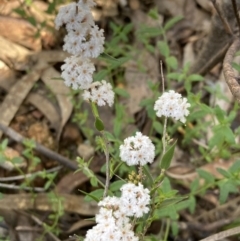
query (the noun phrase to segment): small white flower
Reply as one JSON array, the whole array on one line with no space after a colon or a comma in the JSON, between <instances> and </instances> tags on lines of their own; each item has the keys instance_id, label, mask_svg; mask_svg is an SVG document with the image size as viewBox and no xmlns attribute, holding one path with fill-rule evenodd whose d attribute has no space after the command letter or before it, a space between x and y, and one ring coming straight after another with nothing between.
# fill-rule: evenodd
<instances>
[{"instance_id":1,"label":"small white flower","mask_svg":"<svg viewBox=\"0 0 240 241\"><path fill-rule=\"evenodd\" d=\"M92 0L79 0L78 5L80 8L81 9L87 9L88 10L96 5L96 3Z\"/></svg>"},{"instance_id":2,"label":"small white flower","mask_svg":"<svg viewBox=\"0 0 240 241\"><path fill-rule=\"evenodd\" d=\"M122 161L126 162L129 166L136 165L140 165L142 166L148 163L152 163L154 159L155 153L155 147L149 138L149 137L142 135L142 133L141 132L137 132L135 137L129 137L125 139L123 145L120 146L120 157Z\"/></svg>"},{"instance_id":3,"label":"small white flower","mask_svg":"<svg viewBox=\"0 0 240 241\"><path fill-rule=\"evenodd\" d=\"M67 5L61 7L58 14L55 19L55 28L58 30L62 25L67 23L74 17L76 13L77 6L78 5L74 2Z\"/></svg>"},{"instance_id":4,"label":"small white flower","mask_svg":"<svg viewBox=\"0 0 240 241\"><path fill-rule=\"evenodd\" d=\"M119 198L114 196L115 197L113 197L108 196L106 197L101 201L98 204L98 206L103 207L114 210L118 210L120 205L120 200Z\"/></svg>"},{"instance_id":5,"label":"small white flower","mask_svg":"<svg viewBox=\"0 0 240 241\"><path fill-rule=\"evenodd\" d=\"M145 189L141 183L137 185L136 185L132 183L126 183L128 184L124 184L121 188L122 194L120 199L121 201L121 206L120 206L123 212L125 212L127 216L133 216L138 218L143 216L144 213L148 213L149 211L150 198L149 191L146 187Z\"/></svg>"},{"instance_id":6,"label":"small white flower","mask_svg":"<svg viewBox=\"0 0 240 241\"><path fill-rule=\"evenodd\" d=\"M155 103L154 108L158 117L164 116L166 117L170 117L176 120L179 120L183 123L187 122L185 117L189 115L189 111L188 109L191 105L188 103L186 98L182 98L182 95L172 90L168 91L170 92L166 92L160 97L158 99Z\"/></svg>"},{"instance_id":7,"label":"small white flower","mask_svg":"<svg viewBox=\"0 0 240 241\"><path fill-rule=\"evenodd\" d=\"M115 218L113 216L113 211L111 209L101 208L100 207L99 214L96 215L96 219L95 217L97 223L111 223L109 222L115 223Z\"/></svg>"},{"instance_id":8,"label":"small white flower","mask_svg":"<svg viewBox=\"0 0 240 241\"><path fill-rule=\"evenodd\" d=\"M72 86L73 89L87 89L91 84L93 80L92 77L93 73L95 70L93 63L91 63L90 59L77 56L72 56L64 60L65 64L61 66L62 72L61 76L64 80L64 83L68 86Z\"/></svg>"},{"instance_id":9,"label":"small white flower","mask_svg":"<svg viewBox=\"0 0 240 241\"><path fill-rule=\"evenodd\" d=\"M84 91L83 96L84 100L95 102L98 106L103 106L107 104L111 107L113 105L114 101L114 92L113 92L111 84L106 82L107 81L103 80L100 82L95 82L91 84L88 89Z\"/></svg>"}]
</instances>

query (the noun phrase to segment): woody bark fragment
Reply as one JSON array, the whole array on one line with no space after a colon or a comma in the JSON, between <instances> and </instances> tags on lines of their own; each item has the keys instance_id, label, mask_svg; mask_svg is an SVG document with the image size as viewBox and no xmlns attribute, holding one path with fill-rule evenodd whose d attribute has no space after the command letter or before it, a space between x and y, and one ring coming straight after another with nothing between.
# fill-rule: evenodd
<instances>
[{"instance_id":1,"label":"woody bark fragment","mask_svg":"<svg viewBox=\"0 0 240 241\"><path fill-rule=\"evenodd\" d=\"M240 47L240 41L237 37L237 39L235 39L233 43L228 50L225 56L223 64L223 71L225 79L235 99L240 103L240 86L238 82L237 77L235 77L235 74L231 64L233 60L235 54Z\"/></svg>"}]
</instances>

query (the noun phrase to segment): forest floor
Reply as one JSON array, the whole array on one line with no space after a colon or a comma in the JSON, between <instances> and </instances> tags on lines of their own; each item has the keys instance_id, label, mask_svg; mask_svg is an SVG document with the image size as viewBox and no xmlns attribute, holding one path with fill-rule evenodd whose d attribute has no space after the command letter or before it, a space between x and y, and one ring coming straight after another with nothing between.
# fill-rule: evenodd
<instances>
[{"instance_id":1,"label":"forest floor","mask_svg":"<svg viewBox=\"0 0 240 241\"><path fill-rule=\"evenodd\" d=\"M224 78L222 65L224 56L232 40L221 22L217 22L223 30L215 33L213 19L217 12L210 0L96 0L97 5L93 8L92 12L97 25L104 30L106 50L105 55L94 62L98 73L96 79L102 76L115 84L117 104L113 108L101 107L100 115L108 132L113 133L121 141L138 130L155 138L161 139L162 126L154 119L149 118L148 105L156 96L151 88L156 85L160 91L162 81L159 61L163 62L166 89L173 89L184 96L189 94L186 88L190 88L197 101L203 103L198 110L197 104L191 106L196 116L189 119L185 125L174 125L169 130L170 135L177 143L171 165L166 174L173 188L183 195L189 195L189 203L171 207L176 209L177 217L164 216L153 222L147 233L158 235L172 222L178 230L169 231L167 239L161 240L190 241L200 240L216 233L239 226L240 222L239 166L235 166L237 182L225 180L224 173L240 159L239 134L240 113L239 108ZM78 240L76 235L83 236L94 223L93 218L97 211L97 203L86 201L81 190L88 193L96 189L90 185L89 177L82 172L74 172L78 169L77 156L91 161L91 170L102 180L106 179L102 167L105 162L105 156L97 149L95 138L99 133L94 128L94 119L90 105L82 100L80 92L70 90L61 79L61 67L64 59L70 55L62 50L63 38L66 33L64 27L57 32L54 28L54 20L61 4L57 1L0 0L0 190L1 194L0 203L0 240ZM211 35L215 36L208 47L207 55L201 57L200 53L205 47ZM214 239L208 240L239 240L239 236ZM230 26L236 27L236 20L227 16ZM236 69L239 68L240 59L238 55L234 60ZM215 128L214 124L221 119L221 115L224 124ZM149 169L156 174L158 169L153 163ZM185 84L186 71L193 75ZM227 125L231 131L230 137L224 132ZM211 185L212 180L217 185ZM64 205L59 201L64 199Z\"/></svg>"}]
</instances>

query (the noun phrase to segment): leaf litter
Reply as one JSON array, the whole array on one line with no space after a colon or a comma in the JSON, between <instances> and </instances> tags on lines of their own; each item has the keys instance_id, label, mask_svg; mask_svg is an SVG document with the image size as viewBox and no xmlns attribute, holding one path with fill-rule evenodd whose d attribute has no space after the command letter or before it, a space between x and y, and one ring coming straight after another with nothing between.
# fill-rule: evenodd
<instances>
[{"instance_id":1,"label":"leaf litter","mask_svg":"<svg viewBox=\"0 0 240 241\"><path fill-rule=\"evenodd\" d=\"M61 63L68 55L60 50L49 50L55 42L55 35L45 29L41 33L41 41L33 38L34 28L26 20L21 19L19 31L6 32L0 31L0 57L1 63L0 74L0 86L6 93L0 106L1 117L0 122L7 126L17 127L20 133L22 127L28 126L24 133L32 138L38 136L37 141L43 144L45 139L51 137L61 144L61 136L63 129L71 119L74 107L71 101L69 90L59 78L60 73L54 65ZM99 0L98 4L103 10L95 9L96 16L103 25L107 25L106 18L123 21L121 14L128 8L133 14L129 17L134 24L141 24L147 22L146 5L154 2L161 14L161 22L170 16L184 15L191 22L189 26L185 21L179 22L176 27L170 30L166 36L172 40L171 51L176 51L180 63L182 58L181 54L184 54L183 63L192 62L196 55L196 51L209 30L212 8L207 1L176 1L140 1L136 0L122 1L108 1L108 3ZM159 67L156 56L146 51L140 51L133 57L143 64L139 68L138 61L128 61L124 66L124 83L123 87L129 94L130 98L122 100L121 104L126 107L128 115L133 119L143 110L139 104L143 99L152 98L146 79L156 83L160 82ZM199 237L198 231L212 232L215 228L221 228L235 220L239 214L239 197L234 198L223 205L219 205L216 195L216 189L203 196L197 196L205 204L197 206L198 215L192 217L186 212L180 212L190 229L192 224L196 230L193 237ZM85 203L81 195L74 195L77 188L87 186L88 177L79 172L70 174L61 173L55 189L59 196L64 198L66 202L63 206L64 211L90 217L94 216L97 210L96 205L91 203ZM31 210L49 212L54 212L54 208L47 193L37 194L34 203L30 194L19 193L14 195L5 195L0 201L2 214L7 220L6 209L8 214L21 216L18 211L27 211ZM167 172L167 176L182 182L181 187L189 190L191 184L200 174L186 162L179 164L183 160L175 160L176 166L172 166ZM231 159L227 161L217 160L206 165L201 164L198 168L209 172L214 178L221 179L222 177L216 168L227 170L235 160ZM8 16L2 16L0 30L7 26L11 26L16 29L16 13L11 10L17 7L18 3L12 7L10 1L0 12ZM90 222L79 220L71 223L66 233L71 234L88 226ZM34 12L35 19L39 22L49 17L53 19L53 15L45 15L46 3L38 0L35 4L41 4L40 13ZM108 131L113 128L114 115L112 110L108 111L103 110L101 114L106 120ZM45 97L47 92L34 92L35 84L41 81L54 96L53 99ZM94 154L92 169L95 173L99 173L104 162ZM138 123L124 126L126 135L136 130ZM43 136L44 128L55 129L56 136L48 132L42 140L38 135ZM230 103L224 104L218 99L211 100L218 104L227 111L230 107ZM24 113L31 112L31 118L23 114L19 117L19 110L24 107ZM40 114L38 119L33 113L31 107L37 108ZM137 40L134 44L134 49L143 48ZM82 145L83 138L81 136L75 146ZM93 119L86 124L92 126ZM148 127L145 123L144 129L148 132ZM207 210L206 206L212 206L211 210ZM18 121L22 118L24 125ZM233 96L228 96L229 102ZM83 111L88 107L83 105ZM36 9L33 5L32 12ZM33 225L27 221L27 225Z\"/></svg>"}]
</instances>

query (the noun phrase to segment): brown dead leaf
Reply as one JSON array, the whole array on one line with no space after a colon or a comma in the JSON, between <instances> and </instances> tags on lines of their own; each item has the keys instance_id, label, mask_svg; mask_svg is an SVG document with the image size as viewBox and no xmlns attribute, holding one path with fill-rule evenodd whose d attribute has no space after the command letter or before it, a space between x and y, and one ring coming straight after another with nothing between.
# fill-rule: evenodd
<instances>
[{"instance_id":1,"label":"brown dead leaf","mask_svg":"<svg viewBox=\"0 0 240 241\"><path fill-rule=\"evenodd\" d=\"M71 114L73 109L73 107L70 96L69 97L70 91L69 87L67 87L61 79L60 73L53 68L54 67L48 67L43 73L41 77L42 81L44 82L47 87L49 87L56 97L60 108L61 114L61 120L57 139L59 140L60 137L63 129ZM57 78L59 79L54 79Z\"/></svg>"},{"instance_id":2,"label":"brown dead leaf","mask_svg":"<svg viewBox=\"0 0 240 241\"><path fill-rule=\"evenodd\" d=\"M85 219L81 220L73 224L66 232L66 233L71 234L75 232L80 229L90 226L92 226L97 222L90 220L83 220Z\"/></svg>"},{"instance_id":3,"label":"brown dead leaf","mask_svg":"<svg viewBox=\"0 0 240 241\"><path fill-rule=\"evenodd\" d=\"M139 0L129 0L129 5L132 10L136 10L140 8L140 4Z\"/></svg>"},{"instance_id":4,"label":"brown dead leaf","mask_svg":"<svg viewBox=\"0 0 240 241\"><path fill-rule=\"evenodd\" d=\"M8 90L15 84L16 80L15 75L15 71L9 68L4 62L0 60L0 87L5 90L7 91Z\"/></svg>"},{"instance_id":5,"label":"brown dead leaf","mask_svg":"<svg viewBox=\"0 0 240 241\"><path fill-rule=\"evenodd\" d=\"M239 217L240 211L240 197L236 197L236 198L230 200L226 203L222 205L220 205L215 208L214 209L203 212L199 215L194 218L194 222L204 223L206 224L215 222L220 220L221 219L228 219L233 220Z\"/></svg>"},{"instance_id":6,"label":"brown dead leaf","mask_svg":"<svg viewBox=\"0 0 240 241\"><path fill-rule=\"evenodd\" d=\"M94 147L88 144L83 143L79 145L77 151L80 157L87 161L88 160L94 155Z\"/></svg>"},{"instance_id":7,"label":"brown dead leaf","mask_svg":"<svg viewBox=\"0 0 240 241\"><path fill-rule=\"evenodd\" d=\"M188 42L185 46L183 50L183 66L188 63L190 63L194 61L195 57L194 49L193 46L193 42Z\"/></svg>"},{"instance_id":8,"label":"brown dead leaf","mask_svg":"<svg viewBox=\"0 0 240 241\"><path fill-rule=\"evenodd\" d=\"M5 38L0 36L0 50L1 48L0 55L0 59L4 62L9 66L14 69L19 70L27 70L33 64L33 60L30 55L31 53L30 51L23 47L17 44L13 43Z\"/></svg>"},{"instance_id":9,"label":"brown dead leaf","mask_svg":"<svg viewBox=\"0 0 240 241\"><path fill-rule=\"evenodd\" d=\"M9 211L4 213L4 217L6 224L7 222L9 237L10 235L10 240L15 241L27 241L38 240L40 237L42 241L46 241L46 239L41 237L43 229L39 228L37 229L33 227L34 224L29 216L25 213L23 213L15 211Z\"/></svg>"},{"instance_id":10,"label":"brown dead leaf","mask_svg":"<svg viewBox=\"0 0 240 241\"><path fill-rule=\"evenodd\" d=\"M80 143L82 142L82 138L80 133L78 125L74 123L67 123L64 128L62 134L62 144L67 143L68 146L71 143Z\"/></svg>"},{"instance_id":11,"label":"brown dead leaf","mask_svg":"<svg viewBox=\"0 0 240 241\"><path fill-rule=\"evenodd\" d=\"M184 14L184 12L185 0L164 0L158 1L160 0L155 0L155 5L160 13L168 16L183 16Z\"/></svg>"},{"instance_id":12,"label":"brown dead leaf","mask_svg":"<svg viewBox=\"0 0 240 241\"><path fill-rule=\"evenodd\" d=\"M71 213L74 213L86 216L93 216L97 213L98 209L97 204L89 203L85 202L83 196L72 195L68 194L55 195L53 199L52 196L47 193L42 193L33 195L30 193L23 194L19 194L5 195L0 199L0 215L2 216L6 215L9 211L18 210L24 211L29 210L41 211L48 212L56 212L56 204L58 200L62 200L63 204L63 211Z\"/></svg>"},{"instance_id":13,"label":"brown dead leaf","mask_svg":"<svg viewBox=\"0 0 240 241\"><path fill-rule=\"evenodd\" d=\"M168 176L175 179L183 181L184 184L188 186L193 181L198 177L198 173L192 168L184 165L175 165L177 166L170 167L166 172L167 176ZM223 161L224 160L219 160L202 166L198 168L213 174L211 175L217 179L221 179L223 177L222 176L217 170L217 168L222 168L220 169L228 170L235 160Z\"/></svg>"},{"instance_id":14,"label":"brown dead leaf","mask_svg":"<svg viewBox=\"0 0 240 241\"><path fill-rule=\"evenodd\" d=\"M203 9L211 13L212 13L212 12L214 8L212 2L208 0L195 0Z\"/></svg>"},{"instance_id":15,"label":"brown dead leaf","mask_svg":"<svg viewBox=\"0 0 240 241\"><path fill-rule=\"evenodd\" d=\"M26 75L15 84L10 90L0 107L1 119L1 123L7 126L8 126L18 110L23 101L26 97L33 86L39 79L41 74L42 69L46 68L45 64L40 62L36 65L35 65L30 73ZM2 132L1 131L0 134L0 138L2 134Z\"/></svg>"},{"instance_id":16,"label":"brown dead leaf","mask_svg":"<svg viewBox=\"0 0 240 241\"><path fill-rule=\"evenodd\" d=\"M102 13L104 17L113 17L118 15L118 0L96 0L97 5L101 7L102 9Z\"/></svg>"},{"instance_id":17,"label":"brown dead leaf","mask_svg":"<svg viewBox=\"0 0 240 241\"><path fill-rule=\"evenodd\" d=\"M44 50L46 51L42 51L37 54L37 59L38 57L39 61L45 61L49 63L53 63L62 62L68 57L71 55L69 54L68 53L61 50L54 50L48 51Z\"/></svg>"},{"instance_id":18,"label":"brown dead leaf","mask_svg":"<svg viewBox=\"0 0 240 241\"><path fill-rule=\"evenodd\" d=\"M125 76L124 74L126 84L125 88L128 93L130 97L122 101L122 104L126 105L126 110L129 115L133 117L134 113L135 114L142 109L139 105L141 101L146 98L151 98L153 92L149 89L147 81L150 81L155 84L158 80L159 74L158 68L159 64L156 57L152 55L147 51L142 48L142 43L136 39L135 47L136 51L134 53L133 60L128 61L125 65ZM163 19L161 16L156 20L154 20L141 10L140 9L135 11L131 18L135 29L139 29L142 24L152 27L160 27L162 23Z\"/></svg>"},{"instance_id":19,"label":"brown dead leaf","mask_svg":"<svg viewBox=\"0 0 240 241\"><path fill-rule=\"evenodd\" d=\"M146 51L141 51L140 53L136 53L136 57L132 59L138 59L140 63L144 66L144 71L140 71L135 61L129 61L127 66L125 70L126 91L129 93L130 97L122 101L122 104L125 104L127 112L132 116L137 112L141 110L140 104L141 100L147 98L151 98L153 93L149 88L147 82L150 81L154 83L158 82L158 64L155 58L150 54Z\"/></svg>"},{"instance_id":20,"label":"brown dead leaf","mask_svg":"<svg viewBox=\"0 0 240 241\"><path fill-rule=\"evenodd\" d=\"M48 119L51 125L50 127L54 129L58 134L60 126L60 121L61 117L56 108L46 97L36 93L30 93L26 101L30 103L34 106L39 110L40 110L43 115Z\"/></svg>"},{"instance_id":21,"label":"brown dead leaf","mask_svg":"<svg viewBox=\"0 0 240 241\"><path fill-rule=\"evenodd\" d=\"M37 30L35 27L25 20L19 18L15 18L3 16L0 16L0 35L5 38L15 43L19 44L32 50L37 51L41 50L41 39L35 37ZM11 31L7 30L11 29Z\"/></svg>"},{"instance_id":22,"label":"brown dead leaf","mask_svg":"<svg viewBox=\"0 0 240 241\"><path fill-rule=\"evenodd\" d=\"M0 3L0 14L4 16L13 16L15 17L20 16L14 11L13 10L15 9L19 7L20 7L21 3L21 1L17 0L13 0L9 1L1 0Z\"/></svg>"},{"instance_id":23,"label":"brown dead leaf","mask_svg":"<svg viewBox=\"0 0 240 241\"><path fill-rule=\"evenodd\" d=\"M70 173L64 176L56 186L55 191L57 193L72 193L74 189L75 189L85 182L89 180L89 179L86 175L81 172L78 172L74 173ZM105 162L105 156L95 156L91 162L90 167L90 168L94 173L98 173Z\"/></svg>"},{"instance_id":24,"label":"brown dead leaf","mask_svg":"<svg viewBox=\"0 0 240 241\"><path fill-rule=\"evenodd\" d=\"M54 141L49 131L49 129L47 125L43 122L36 122L32 124L31 124L28 129L27 134L29 138L35 140L36 142L45 146L48 148L52 149L54 145Z\"/></svg>"}]
</instances>

